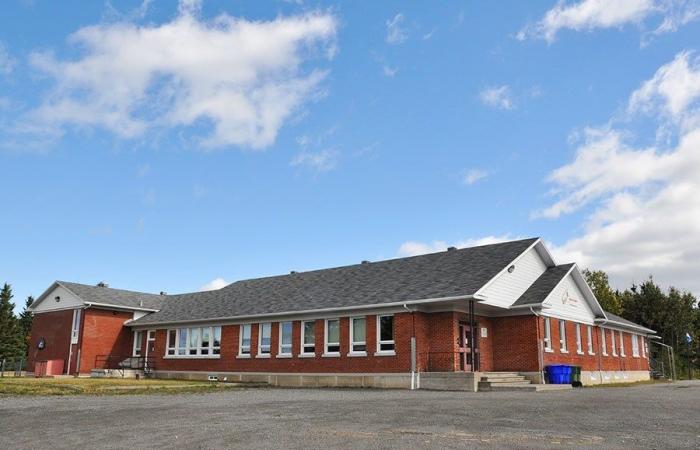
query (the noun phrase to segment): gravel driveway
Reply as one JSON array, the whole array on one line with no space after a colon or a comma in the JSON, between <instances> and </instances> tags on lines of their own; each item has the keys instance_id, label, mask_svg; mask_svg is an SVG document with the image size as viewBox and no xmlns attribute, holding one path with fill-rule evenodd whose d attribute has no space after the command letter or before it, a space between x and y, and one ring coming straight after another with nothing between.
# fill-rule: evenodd
<instances>
[{"instance_id":1,"label":"gravel driveway","mask_svg":"<svg viewBox=\"0 0 700 450\"><path fill-rule=\"evenodd\" d=\"M529 448L593 447L598 448L700 448L700 382L682 382L668 385L647 385L625 388L591 388L562 392L528 393L513 392L475 393L387 390L289 389L249 389L207 394L91 397L28 397L0 398L0 448L200 448L462 448L466 447Z\"/></svg>"}]
</instances>

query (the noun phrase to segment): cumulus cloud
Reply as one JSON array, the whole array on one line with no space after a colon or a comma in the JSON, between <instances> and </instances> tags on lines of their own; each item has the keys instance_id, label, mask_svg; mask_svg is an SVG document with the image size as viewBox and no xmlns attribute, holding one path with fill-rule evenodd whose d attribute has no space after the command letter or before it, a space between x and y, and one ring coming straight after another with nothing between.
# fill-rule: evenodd
<instances>
[{"instance_id":1,"label":"cumulus cloud","mask_svg":"<svg viewBox=\"0 0 700 450\"><path fill-rule=\"evenodd\" d=\"M577 149L573 161L553 171L549 178L558 199L550 206L537 214L552 218L579 210L588 204L583 232L553 250L560 260L573 260L585 267L607 270L621 288L652 274L662 283L676 285L700 294L700 283L694 266L700 254L700 140L700 114L698 109L700 97L696 80L700 79L700 64L683 51L672 61L658 69L655 75L630 96L628 111L652 116L659 127L668 127L669 117L673 118L675 137L667 147L655 142L646 147L633 144L635 136L631 131L618 129L613 125L586 129L584 140Z\"/></svg>"},{"instance_id":2,"label":"cumulus cloud","mask_svg":"<svg viewBox=\"0 0 700 450\"><path fill-rule=\"evenodd\" d=\"M220 277L214 279L200 287L198 291L208 291L221 289L229 284L226 280Z\"/></svg>"},{"instance_id":3,"label":"cumulus cloud","mask_svg":"<svg viewBox=\"0 0 700 450\"><path fill-rule=\"evenodd\" d=\"M397 256L402 257L413 256L444 251L451 246L462 248L493 244L503 242L518 238L512 238L507 234L502 236L490 236L474 239L465 239L452 244L439 240L428 242L408 241L401 244L397 252Z\"/></svg>"},{"instance_id":4,"label":"cumulus cloud","mask_svg":"<svg viewBox=\"0 0 700 450\"><path fill-rule=\"evenodd\" d=\"M506 110L511 110L515 108L515 104L512 97L509 85L501 85L503 86L490 87L485 89L480 92L479 96L483 104L494 108Z\"/></svg>"},{"instance_id":5,"label":"cumulus cloud","mask_svg":"<svg viewBox=\"0 0 700 450\"><path fill-rule=\"evenodd\" d=\"M488 171L481 169L475 168L464 171L462 179L463 183L467 185L471 185L484 178L489 175Z\"/></svg>"},{"instance_id":6,"label":"cumulus cloud","mask_svg":"<svg viewBox=\"0 0 700 450\"><path fill-rule=\"evenodd\" d=\"M296 155L290 162L291 166L307 168L317 172L326 172L334 169L337 165L340 155L338 151L331 149L326 149L318 151L313 151L305 150Z\"/></svg>"},{"instance_id":7,"label":"cumulus cloud","mask_svg":"<svg viewBox=\"0 0 700 450\"><path fill-rule=\"evenodd\" d=\"M398 72L398 68L389 66L385 64L382 68L383 73L386 77L393 78Z\"/></svg>"},{"instance_id":8,"label":"cumulus cloud","mask_svg":"<svg viewBox=\"0 0 700 450\"><path fill-rule=\"evenodd\" d=\"M531 38L541 38L551 43L555 40L557 33L564 29L579 31L591 31L595 29L620 27L630 24L642 25L646 19L656 18L658 23L653 33L658 34L674 31L679 27L697 19L700 14L700 3L696 0L585 0L574 2L566 2L562 0L545 13L544 17L536 23L528 25L515 35L520 40Z\"/></svg>"},{"instance_id":9,"label":"cumulus cloud","mask_svg":"<svg viewBox=\"0 0 700 450\"><path fill-rule=\"evenodd\" d=\"M393 45L398 44L405 42L408 37L408 35L403 26L405 19L404 15L402 13L398 13L392 18L387 20L386 23L387 32L386 37L386 42Z\"/></svg>"},{"instance_id":10,"label":"cumulus cloud","mask_svg":"<svg viewBox=\"0 0 700 450\"><path fill-rule=\"evenodd\" d=\"M138 25L126 21L82 27L69 37L69 42L81 50L81 55L73 59L62 59L49 52L34 52L30 58L31 65L54 81L54 86L42 104L28 113L18 130L29 134L43 132L59 136L70 126L105 129L122 138L135 138L154 128L183 129L202 134L194 137L200 146L214 148L232 146L260 149L273 144L281 127L304 103L323 95L321 84L327 73L323 70L308 68L308 62L320 57L329 58L334 55L337 20L329 13L313 12L266 21L251 21L222 14L209 21L199 18L199 1L184 0L179 3L179 13L172 21L157 25ZM205 123L211 131L198 131Z\"/></svg>"},{"instance_id":11,"label":"cumulus cloud","mask_svg":"<svg viewBox=\"0 0 700 450\"><path fill-rule=\"evenodd\" d=\"M13 70L16 62L14 58L11 56L4 43L0 42L0 75L9 75Z\"/></svg>"}]
</instances>

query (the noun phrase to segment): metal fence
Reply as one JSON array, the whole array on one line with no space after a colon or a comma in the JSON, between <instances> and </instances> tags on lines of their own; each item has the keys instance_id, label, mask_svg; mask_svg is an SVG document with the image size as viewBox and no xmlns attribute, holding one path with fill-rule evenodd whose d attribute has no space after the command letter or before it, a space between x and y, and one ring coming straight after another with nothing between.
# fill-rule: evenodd
<instances>
[{"instance_id":1,"label":"metal fence","mask_svg":"<svg viewBox=\"0 0 700 450\"><path fill-rule=\"evenodd\" d=\"M27 367L27 363L26 358L22 357L0 357L0 377L12 376L13 377L18 377L26 375Z\"/></svg>"}]
</instances>

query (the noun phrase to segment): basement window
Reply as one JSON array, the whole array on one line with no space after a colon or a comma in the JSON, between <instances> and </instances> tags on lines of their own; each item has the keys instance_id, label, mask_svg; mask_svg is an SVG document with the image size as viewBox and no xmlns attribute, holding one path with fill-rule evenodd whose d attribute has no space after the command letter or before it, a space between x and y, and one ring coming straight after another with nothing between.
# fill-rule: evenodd
<instances>
[{"instance_id":1,"label":"basement window","mask_svg":"<svg viewBox=\"0 0 700 450\"><path fill-rule=\"evenodd\" d=\"M301 341L302 345L301 352L301 356L315 356L315 321L304 321L301 325Z\"/></svg>"},{"instance_id":2,"label":"basement window","mask_svg":"<svg viewBox=\"0 0 700 450\"><path fill-rule=\"evenodd\" d=\"M339 356L340 348L340 330L339 319L327 319L325 323L325 347L324 356Z\"/></svg>"},{"instance_id":3,"label":"basement window","mask_svg":"<svg viewBox=\"0 0 700 450\"><path fill-rule=\"evenodd\" d=\"M377 354L393 355L395 351L394 328L394 315L381 315L377 317Z\"/></svg>"},{"instance_id":4,"label":"basement window","mask_svg":"<svg viewBox=\"0 0 700 450\"><path fill-rule=\"evenodd\" d=\"M366 317L356 317L350 319L350 340L351 342L350 355L359 356L366 356Z\"/></svg>"},{"instance_id":5,"label":"basement window","mask_svg":"<svg viewBox=\"0 0 700 450\"><path fill-rule=\"evenodd\" d=\"M172 329L167 330L166 357L193 358L210 358L208 357L218 358L220 353L220 346L221 326L214 326L212 327L203 327Z\"/></svg>"}]
</instances>

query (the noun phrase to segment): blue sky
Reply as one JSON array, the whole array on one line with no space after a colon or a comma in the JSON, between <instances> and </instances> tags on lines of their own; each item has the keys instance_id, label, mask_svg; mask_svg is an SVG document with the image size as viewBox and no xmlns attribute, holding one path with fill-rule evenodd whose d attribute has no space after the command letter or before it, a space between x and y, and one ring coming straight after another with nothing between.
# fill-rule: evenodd
<instances>
[{"instance_id":1,"label":"blue sky","mask_svg":"<svg viewBox=\"0 0 700 450\"><path fill-rule=\"evenodd\" d=\"M700 5L693 1L625 0L612 5L597 0L498 4L494 2L277 2L191 1L57 2L24 0L5 2L0 20L0 275L14 287L18 309L28 295L39 295L55 278L92 284L104 279L114 287L172 293L197 290L211 283L381 259L511 238L542 236L560 261L607 270L620 288L653 273L659 282L700 292L700 283L688 267L700 254L700 137L700 65L698 55Z\"/></svg>"}]
</instances>

